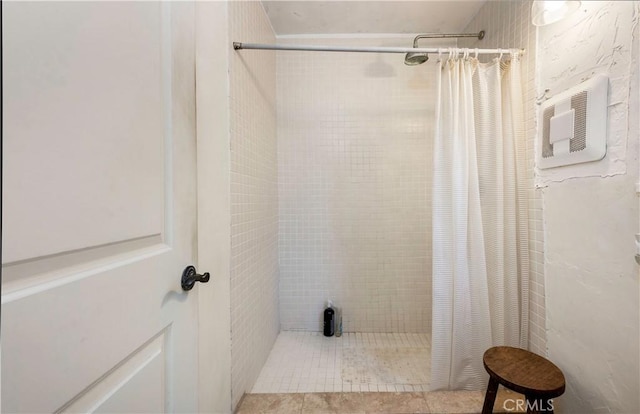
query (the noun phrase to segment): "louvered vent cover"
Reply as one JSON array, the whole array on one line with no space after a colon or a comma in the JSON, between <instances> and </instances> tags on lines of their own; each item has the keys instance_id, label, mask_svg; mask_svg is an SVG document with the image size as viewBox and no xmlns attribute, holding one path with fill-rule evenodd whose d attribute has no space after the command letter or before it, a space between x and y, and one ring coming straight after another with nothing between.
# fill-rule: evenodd
<instances>
[{"instance_id":1,"label":"louvered vent cover","mask_svg":"<svg viewBox=\"0 0 640 414\"><path fill-rule=\"evenodd\" d=\"M592 78L573 88L555 96L542 104L540 114L541 136L537 159L538 168L542 169L599 160L603 158L606 153L607 110L608 96L608 77L603 75L597 75Z\"/></svg>"}]
</instances>

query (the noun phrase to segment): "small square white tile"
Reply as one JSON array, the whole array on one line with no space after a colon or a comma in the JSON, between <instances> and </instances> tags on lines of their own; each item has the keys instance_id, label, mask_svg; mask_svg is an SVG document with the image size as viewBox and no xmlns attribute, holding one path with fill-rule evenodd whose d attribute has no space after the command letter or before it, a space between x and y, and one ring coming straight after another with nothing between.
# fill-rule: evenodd
<instances>
[{"instance_id":1,"label":"small square white tile","mask_svg":"<svg viewBox=\"0 0 640 414\"><path fill-rule=\"evenodd\" d=\"M430 337L426 334L399 333L395 334L361 334L347 333L340 338L326 338L320 333L282 331L278 337L272 351L251 392L256 393L319 392L339 392L418 391L427 390L430 377Z\"/></svg>"}]
</instances>

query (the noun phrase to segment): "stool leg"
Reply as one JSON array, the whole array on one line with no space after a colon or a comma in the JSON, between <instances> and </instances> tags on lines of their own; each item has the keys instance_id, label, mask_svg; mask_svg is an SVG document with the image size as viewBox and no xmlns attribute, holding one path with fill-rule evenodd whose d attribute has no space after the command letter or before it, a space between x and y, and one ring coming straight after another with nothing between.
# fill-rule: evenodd
<instances>
[{"instance_id":1,"label":"stool leg","mask_svg":"<svg viewBox=\"0 0 640 414\"><path fill-rule=\"evenodd\" d=\"M483 406L482 414L490 414L493 412L493 408L495 401L499 384L498 381L491 377L488 384Z\"/></svg>"}]
</instances>

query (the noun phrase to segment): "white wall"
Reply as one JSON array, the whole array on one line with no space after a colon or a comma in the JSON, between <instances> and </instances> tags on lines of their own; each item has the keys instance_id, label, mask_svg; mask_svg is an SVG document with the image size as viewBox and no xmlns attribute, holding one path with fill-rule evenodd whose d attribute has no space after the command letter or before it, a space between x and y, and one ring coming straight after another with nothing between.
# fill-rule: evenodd
<instances>
[{"instance_id":1,"label":"white wall","mask_svg":"<svg viewBox=\"0 0 640 414\"><path fill-rule=\"evenodd\" d=\"M198 270L211 272L212 278L207 288L197 289L199 308L199 412L224 413L231 411L231 350L230 321L230 185L229 80L228 66L229 62L228 4L224 2L197 2L195 6L196 48L196 97L198 193L197 219L198 227Z\"/></svg>"},{"instance_id":2,"label":"white wall","mask_svg":"<svg viewBox=\"0 0 640 414\"><path fill-rule=\"evenodd\" d=\"M230 80L231 182L231 265L232 405L236 406L243 393L250 391L271 349L279 331L278 302L278 240L277 167L275 94L275 53L258 51L237 52L231 49L231 41L266 43L276 43L261 2L228 2L230 42L227 49L230 54L229 76Z\"/></svg>"},{"instance_id":3,"label":"white wall","mask_svg":"<svg viewBox=\"0 0 640 414\"><path fill-rule=\"evenodd\" d=\"M470 39L461 39L460 46L475 48L525 48L525 54L522 58L523 102L524 106L527 150L526 154L527 172L526 178L528 199L530 276L529 291L529 350L546 356L545 301L543 249L544 245L542 214L541 190L534 190L534 167L535 115L535 89L536 35L535 28L531 23L531 1L488 1L465 29L464 32L476 32L484 29L486 33L484 40ZM481 61L485 62L496 56L480 56Z\"/></svg>"},{"instance_id":4,"label":"white wall","mask_svg":"<svg viewBox=\"0 0 640 414\"><path fill-rule=\"evenodd\" d=\"M559 411L581 413L599 412L640 413L639 326L639 304L638 270L634 260L634 235L638 230L638 202L634 189L638 176L638 44L638 2L583 2L581 10L565 20L539 29L538 60L538 94L549 88L551 96L597 73L609 74L611 87L609 102L608 154L604 160L579 166L559 168L554 175L555 181L547 180L544 188L545 276L547 305L548 355L564 372L567 380L567 392L555 402Z\"/></svg>"},{"instance_id":5,"label":"white wall","mask_svg":"<svg viewBox=\"0 0 640 414\"><path fill-rule=\"evenodd\" d=\"M278 52L277 99L278 107L280 306L282 329L320 331L322 310L329 297L342 308L344 330L351 332L431 332L431 148L435 98L433 93L434 61L413 68L403 64L404 55L348 53L306 53ZM280 43L399 46L412 44L412 35L377 37L278 38Z\"/></svg>"}]
</instances>

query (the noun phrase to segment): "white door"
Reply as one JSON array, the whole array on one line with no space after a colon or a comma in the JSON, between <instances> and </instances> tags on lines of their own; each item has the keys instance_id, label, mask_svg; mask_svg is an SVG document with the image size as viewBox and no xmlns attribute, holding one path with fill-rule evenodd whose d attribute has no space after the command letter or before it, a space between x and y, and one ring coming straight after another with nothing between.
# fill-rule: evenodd
<instances>
[{"instance_id":1,"label":"white door","mask_svg":"<svg viewBox=\"0 0 640 414\"><path fill-rule=\"evenodd\" d=\"M182 291L179 279L184 268L196 260L196 173L194 4L143 2L3 2L3 122L2 358L2 412L194 412L198 410L198 313L197 292L213 286L198 283L190 293Z\"/></svg>"}]
</instances>

